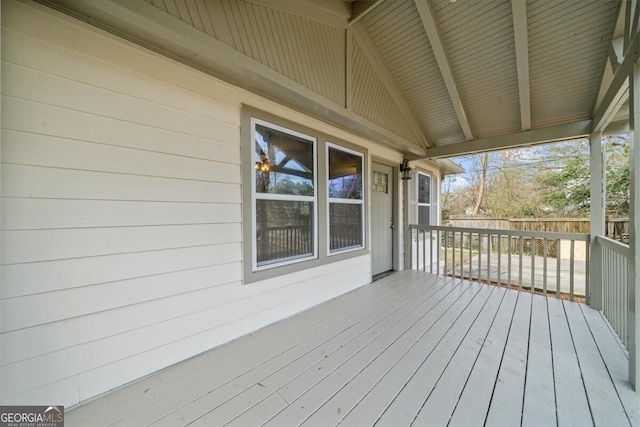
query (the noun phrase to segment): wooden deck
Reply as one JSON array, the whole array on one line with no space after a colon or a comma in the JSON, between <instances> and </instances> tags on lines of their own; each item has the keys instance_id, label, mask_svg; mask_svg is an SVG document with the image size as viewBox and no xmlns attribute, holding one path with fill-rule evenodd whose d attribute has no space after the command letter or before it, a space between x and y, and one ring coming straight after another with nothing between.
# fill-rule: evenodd
<instances>
[{"instance_id":1,"label":"wooden deck","mask_svg":"<svg viewBox=\"0 0 640 427\"><path fill-rule=\"evenodd\" d=\"M500 288L410 271L395 274L117 390L67 412L66 426L112 425L127 426L235 425L309 426L351 425L364 426L447 425L452 426L577 425L619 426L640 425L640 402L627 381L627 358L619 342L599 313L584 305Z\"/></svg>"}]
</instances>

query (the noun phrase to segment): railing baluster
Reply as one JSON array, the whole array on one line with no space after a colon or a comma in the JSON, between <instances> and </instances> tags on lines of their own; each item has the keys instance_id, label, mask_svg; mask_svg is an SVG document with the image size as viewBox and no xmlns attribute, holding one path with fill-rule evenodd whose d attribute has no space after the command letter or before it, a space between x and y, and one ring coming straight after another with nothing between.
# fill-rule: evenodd
<instances>
[{"instance_id":1,"label":"railing baluster","mask_svg":"<svg viewBox=\"0 0 640 427\"><path fill-rule=\"evenodd\" d=\"M433 263L434 265L433 258L433 253L434 255L433 246L433 230L430 230L429 235L429 250L430 266L429 270L432 275L433 273Z\"/></svg>"},{"instance_id":2,"label":"railing baluster","mask_svg":"<svg viewBox=\"0 0 640 427\"><path fill-rule=\"evenodd\" d=\"M571 240L570 249L570 296L569 294L570 301L574 301L574 270L575 262L574 264L575 244L575 240Z\"/></svg>"},{"instance_id":3,"label":"railing baluster","mask_svg":"<svg viewBox=\"0 0 640 427\"><path fill-rule=\"evenodd\" d=\"M557 250L556 258L557 262L556 269L556 298L561 298L561 290L560 286L561 272L561 250L562 240L557 238L556 243L556 252Z\"/></svg>"},{"instance_id":4,"label":"railing baluster","mask_svg":"<svg viewBox=\"0 0 640 427\"><path fill-rule=\"evenodd\" d=\"M444 234L444 244L443 248L444 252L444 274L447 275L448 269L448 237L447 235L448 233L445 229Z\"/></svg>"},{"instance_id":5,"label":"railing baluster","mask_svg":"<svg viewBox=\"0 0 640 427\"><path fill-rule=\"evenodd\" d=\"M491 235L489 232L487 235L487 283L491 285L491 252L492 254L491 247Z\"/></svg>"},{"instance_id":6,"label":"railing baluster","mask_svg":"<svg viewBox=\"0 0 640 427\"><path fill-rule=\"evenodd\" d=\"M497 238L497 251L498 255L497 264L497 282L498 286L502 286L501 279L501 259L502 251L501 247L502 235L498 233Z\"/></svg>"},{"instance_id":7,"label":"railing baluster","mask_svg":"<svg viewBox=\"0 0 640 427\"><path fill-rule=\"evenodd\" d=\"M452 277L456 278L456 243L455 239L456 233L455 231L452 231Z\"/></svg>"},{"instance_id":8,"label":"railing baluster","mask_svg":"<svg viewBox=\"0 0 640 427\"><path fill-rule=\"evenodd\" d=\"M437 263L437 274L440 274L440 267L441 253L441 249L442 243L441 245L442 240L441 231L437 230L436 236L437 236L436 244L436 248L437 256L436 255Z\"/></svg>"},{"instance_id":9,"label":"railing baluster","mask_svg":"<svg viewBox=\"0 0 640 427\"><path fill-rule=\"evenodd\" d=\"M535 293L535 258L536 246L535 238L531 238L530 240L531 262L531 294Z\"/></svg>"},{"instance_id":10,"label":"railing baluster","mask_svg":"<svg viewBox=\"0 0 640 427\"><path fill-rule=\"evenodd\" d=\"M519 272L518 287L519 291L522 291L523 285L523 260L524 244L523 240L525 239L521 236L519 238Z\"/></svg>"},{"instance_id":11,"label":"railing baluster","mask_svg":"<svg viewBox=\"0 0 640 427\"><path fill-rule=\"evenodd\" d=\"M469 233L469 247L468 251L469 257L469 273L468 278L471 282L472 278L472 254L473 256L472 247L472 239L473 239L472 235L473 235L471 231Z\"/></svg>"},{"instance_id":12,"label":"railing baluster","mask_svg":"<svg viewBox=\"0 0 640 427\"><path fill-rule=\"evenodd\" d=\"M426 230L423 230L422 235L422 270L425 271L426 271L426 261L427 263L426 254Z\"/></svg>"},{"instance_id":13,"label":"railing baluster","mask_svg":"<svg viewBox=\"0 0 640 427\"><path fill-rule=\"evenodd\" d=\"M508 287L511 288L512 284L512 238L513 237L509 236L508 245L508 277L507 282L508 280Z\"/></svg>"},{"instance_id":14,"label":"railing baluster","mask_svg":"<svg viewBox=\"0 0 640 427\"><path fill-rule=\"evenodd\" d=\"M461 234L460 239L461 237L460 246L460 267L461 279L464 279L464 266L465 268L464 261L464 231L461 231Z\"/></svg>"},{"instance_id":15,"label":"railing baluster","mask_svg":"<svg viewBox=\"0 0 640 427\"><path fill-rule=\"evenodd\" d=\"M482 281L482 273L481 275L482 267L482 234L478 232L478 272L477 277L478 281Z\"/></svg>"},{"instance_id":16,"label":"railing baluster","mask_svg":"<svg viewBox=\"0 0 640 427\"><path fill-rule=\"evenodd\" d=\"M543 241L543 295L547 297L547 273L548 253L548 242L547 238L544 238Z\"/></svg>"}]
</instances>

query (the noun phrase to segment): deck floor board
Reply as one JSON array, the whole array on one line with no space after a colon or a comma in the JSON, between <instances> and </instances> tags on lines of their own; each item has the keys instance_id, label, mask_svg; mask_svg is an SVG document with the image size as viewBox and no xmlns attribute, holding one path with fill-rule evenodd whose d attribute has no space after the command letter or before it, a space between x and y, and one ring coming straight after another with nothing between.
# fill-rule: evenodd
<instances>
[{"instance_id":1,"label":"deck floor board","mask_svg":"<svg viewBox=\"0 0 640 427\"><path fill-rule=\"evenodd\" d=\"M439 276L408 271L392 275L159 372L66 412L65 420L68 426L83 425L161 426L200 425L304 425L308 426L417 425L467 426L480 425L638 425L638 396L626 381L628 357L601 314L585 305Z\"/></svg>"}]
</instances>

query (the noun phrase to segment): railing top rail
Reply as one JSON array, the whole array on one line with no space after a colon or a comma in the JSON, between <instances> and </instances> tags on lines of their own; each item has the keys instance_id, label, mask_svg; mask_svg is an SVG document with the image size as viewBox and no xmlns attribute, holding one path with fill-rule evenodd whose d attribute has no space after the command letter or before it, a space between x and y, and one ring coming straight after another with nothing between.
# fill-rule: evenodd
<instances>
[{"instance_id":1,"label":"railing top rail","mask_svg":"<svg viewBox=\"0 0 640 427\"><path fill-rule=\"evenodd\" d=\"M596 235L596 243L597 243L606 248L618 253L623 256L628 257L631 255L630 250L628 245L609 238L601 235Z\"/></svg>"},{"instance_id":2,"label":"railing top rail","mask_svg":"<svg viewBox=\"0 0 640 427\"><path fill-rule=\"evenodd\" d=\"M488 234L515 237L527 237L553 239L557 239L581 241L589 241L591 235L580 233L564 233L546 232L532 231L510 230L489 229L456 227L444 226L426 225L410 224L409 229L423 230L426 231L432 230L436 231L459 232L478 234Z\"/></svg>"}]
</instances>

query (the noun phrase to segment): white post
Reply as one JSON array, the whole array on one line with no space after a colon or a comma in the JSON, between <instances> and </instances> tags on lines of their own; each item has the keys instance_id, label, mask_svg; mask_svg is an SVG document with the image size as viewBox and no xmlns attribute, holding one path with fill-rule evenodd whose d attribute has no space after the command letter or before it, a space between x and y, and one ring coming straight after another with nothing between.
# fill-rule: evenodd
<instances>
[{"instance_id":1,"label":"white post","mask_svg":"<svg viewBox=\"0 0 640 427\"><path fill-rule=\"evenodd\" d=\"M601 247L596 244L596 236L605 234L605 170L604 153L602 149L602 136L600 132L596 132L589 135L590 151L590 252L589 281L587 291L587 303L592 307L599 310L602 309L602 303L603 299L602 290L602 254Z\"/></svg>"},{"instance_id":2,"label":"white post","mask_svg":"<svg viewBox=\"0 0 640 427\"><path fill-rule=\"evenodd\" d=\"M639 352L640 340L638 336L640 329L639 324L640 318L636 314L637 308L640 304L640 293L636 292L640 276L637 271L640 266L640 253L638 249L640 234L640 124L640 64L636 62L629 78L630 84L630 112L629 116L630 142L629 167L630 189L629 218L629 241L630 255L628 271L628 308L629 376L629 380L633 388L637 390L640 383L640 367Z\"/></svg>"}]
</instances>

